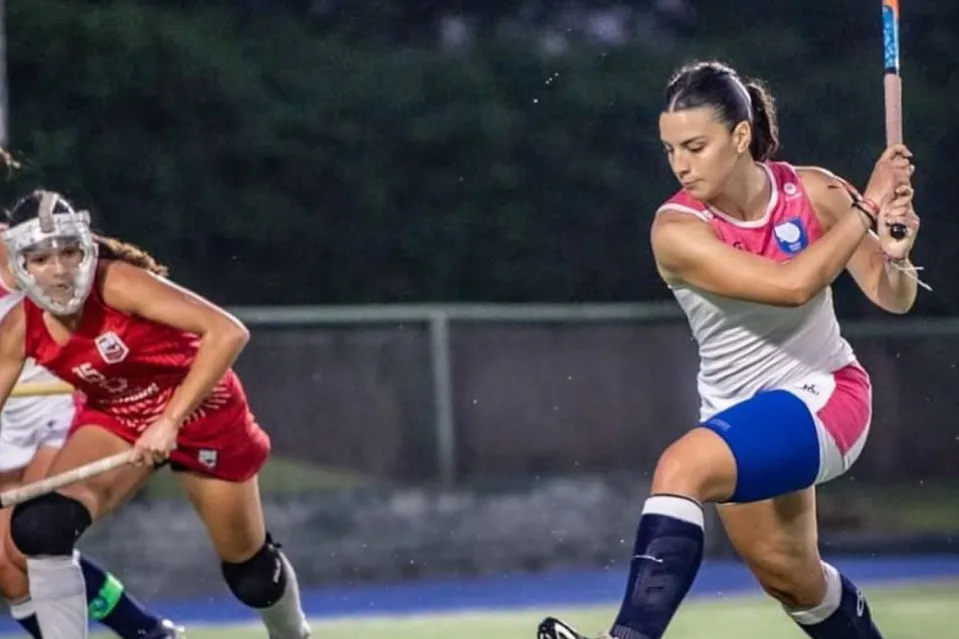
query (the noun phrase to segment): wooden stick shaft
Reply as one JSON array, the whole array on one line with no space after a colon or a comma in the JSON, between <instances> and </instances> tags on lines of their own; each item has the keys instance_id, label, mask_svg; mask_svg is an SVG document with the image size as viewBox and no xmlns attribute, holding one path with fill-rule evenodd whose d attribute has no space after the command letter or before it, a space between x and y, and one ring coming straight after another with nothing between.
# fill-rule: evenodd
<instances>
[{"instance_id":1,"label":"wooden stick shaft","mask_svg":"<svg viewBox=\"0 0 959 639\"><path fill-rule=\"evenodd\" d=\"M901 77L897 74L887 73L884 78L885 125L886 129L887 145L903 143L902 106L902 84Z\"/></svg>"},{"instance_id":2,"label":"wooden stick shaft","mask_svg":"<svg viewBox=\"0 0 959 639\"><path fill-rule=\"evenodd\" d=\"M74 388L66 382L59 380L39 382L29 382L16 385L10 394L10 397L34 397L69 394L74 393Z\"/></svg>"},{"instance_id":3,"label":"wooden stick shaft","mask_svg":"<svg viewBox=\"0 0 959 639\"><path fill-rule=\"evenodd\" d=\"M63 473L0 493L0 507L5 508L36 498L85 479L113 470L131 462L133 451L128 450L70 470Z\"/></svg>"}]
</instances>

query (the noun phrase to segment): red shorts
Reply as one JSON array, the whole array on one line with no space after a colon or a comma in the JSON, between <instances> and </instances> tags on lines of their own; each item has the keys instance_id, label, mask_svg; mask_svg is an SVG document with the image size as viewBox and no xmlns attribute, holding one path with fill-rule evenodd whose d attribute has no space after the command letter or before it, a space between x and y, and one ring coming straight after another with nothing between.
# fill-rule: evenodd
<instances>
[{"instance_id":1,"label":"red shorts","mask_svg":"<svg viewBox=\"0 0 959 639\"><path fill-rule=\"evenodd\" d=\"M226 405L184 425L177 438L177 447L170 456L170 463L176 468L193 471L199 474L231 482L243 482L257 474L267 459L271 448L269 436L258 425L244 398L238 397ZM86 426L97 426L132 444L138 439L140 433L106 413L90 407L84 402L78 402L77 413L69 435Z\"/></svg>"}]
</instances>

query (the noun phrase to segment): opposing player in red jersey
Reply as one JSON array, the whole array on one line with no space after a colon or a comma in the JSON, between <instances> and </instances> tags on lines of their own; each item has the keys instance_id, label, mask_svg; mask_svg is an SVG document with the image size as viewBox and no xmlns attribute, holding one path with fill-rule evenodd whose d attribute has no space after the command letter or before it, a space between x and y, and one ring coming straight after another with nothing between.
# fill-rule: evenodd
<instances>
[{"instance_id":1,"label":"opposing player in red jersey","mask_svg":"<svg viewBox=\"0 0 959 639\"><path fill-rule=\"evenodd\" d=\"M9 490L43 477L66 438L76 415L76 397L65 395L19 397L7 399L0 413L0 489ZM87 556L79 555L78 560L84 576L89 617L103 624L123 639L173 639L181 636L177 627L171 622L153 614L127 592L121 581ZM8 544L0 543L0 595L9 602L11 617L34 639L43 639L30 596L25 559ZM23 297L7 264L5 249L0 244L0 319L21 302ZM32 384L57 381L53 375L30 360L25 364L17 384ZM0 514L0 542L8 536L11 509L4 509ZM100 240L109 244L115 241Z\"/></svg>"},{"instance_id":2,"label":"opposing player in red jersey","mask_svg":"<svg viewBox=\"0 0 959 639\"><path fill-rule=\"evenodd\" d=\"M301 639L311 634L301 608L294 570L267 532L258 492L257 473L269 454L269 438L256 424L232 364L249 338L241 322L205 300L157 275L161 268L144 252L130 249L118 255L101 254L85 212L77 212L60 194L37 190L14 204L3 238L12 271L26 299L0 321L0 402L9 396L27 356L73 385L87 397L70 436L52 463L51 475L127 450L134 450L134 463L13 508L10 539L25 556L40 628L47 639L87 637L87 625L83 578L74 556L75 542L92 523L118 506L162 464L169 461L204 525L221 563L226 584L241 602L258 610L272 639Z\"/></svg>"}]
</instances>

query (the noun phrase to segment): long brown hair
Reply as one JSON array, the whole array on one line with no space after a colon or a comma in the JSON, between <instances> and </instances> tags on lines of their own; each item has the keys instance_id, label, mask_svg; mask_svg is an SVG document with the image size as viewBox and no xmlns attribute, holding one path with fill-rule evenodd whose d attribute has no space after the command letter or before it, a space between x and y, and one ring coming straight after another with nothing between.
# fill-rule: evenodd
<instances>
[{"instance_id":1,"label":"long brown hair","mask_svg":"<svg viewBox=\"0 0 959 639\"><path fill-rule=\"evenodd\" d=\"M98 245L99 255L101 259L122 261L162 277L166 277L169 272L168 267L160 263L150 254L145 250L133 244L108 236L96 235L95 240Z\"/></svg>"}]
</instances>

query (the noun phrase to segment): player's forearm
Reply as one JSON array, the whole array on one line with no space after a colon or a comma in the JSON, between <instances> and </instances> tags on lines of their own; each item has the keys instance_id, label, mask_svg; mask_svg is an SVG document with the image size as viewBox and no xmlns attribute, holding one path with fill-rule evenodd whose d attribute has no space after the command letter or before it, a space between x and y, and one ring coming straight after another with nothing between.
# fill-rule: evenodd
<instances>
[{"instance_id":1,"label":"player's forearm","mask_svg":"<svg viewBox=\"0 0 959 639\"><path fill-rule=\"evenodd\" d=\"M163 415L181 425L186 419L210 394L230 368L248 341L249 335L245 328L239 326L235 329L229 329L204 335L190 370L174 394Z\"/></svg>"},{"instance_id":2,"label":"player's forearm","mask_svg":"<svg viewBox=\"0 0 959 639\"><path fill-rule=\"evenodd\" d=\"M880 271L876 288L877 304L880 308L892 313L903 314L910 310L915 302L918 290L917 280L903 271L915 268L907 259L897 265L884 260L879 267Z\"/></svg>"},{"instance_id":3,"label":"player's forearm","mask_svg":"<svg viewBox=\"0 0 959 639\"><path fill-rule=\"evenodd\" d=\"M787 265L799 289L803 291L806 302L831 285L844 270L869 229L869 223L865 213L855 209L849 215L843 216L826 234Z\"/></svg>"}]
</instances>

